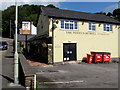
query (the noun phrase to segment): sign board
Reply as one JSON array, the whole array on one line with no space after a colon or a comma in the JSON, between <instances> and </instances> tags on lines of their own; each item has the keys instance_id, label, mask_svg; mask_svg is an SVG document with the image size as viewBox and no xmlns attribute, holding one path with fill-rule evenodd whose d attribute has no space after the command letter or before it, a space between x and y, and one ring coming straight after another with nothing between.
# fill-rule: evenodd
<instances>
[{"instance_id":1,"label":"sign board","mask_svg":"<svg viewBox=\"0 0 120 90\"><path fill-rule=\"evenodd\" d=\"M30 34L30 22L27 21L23 21L22 24L22 34Z\"/></svg>"}]
</instances>

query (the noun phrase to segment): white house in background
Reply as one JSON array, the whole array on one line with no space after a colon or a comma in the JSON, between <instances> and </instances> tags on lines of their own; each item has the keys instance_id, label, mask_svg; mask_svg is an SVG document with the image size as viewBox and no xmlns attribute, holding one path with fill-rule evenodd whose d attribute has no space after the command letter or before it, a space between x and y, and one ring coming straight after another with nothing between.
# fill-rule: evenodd
<instances>
[{"instance_id":1,"label":"white house in background","mask_svg":"<svg viewBox=\"0 0 120 90\"><path fill-rule=\"evenodd\" d=\"M19 29L20 34L31 34L36 35L37 33L37 29L33 24L33 22L26 21L22 21L22 27L23 28Z\"/></svg>"},{"instance_id":2,"label":"white house in background","mask_svg":"<svg viewBox=\"0 0 120 90\"><path fill-rule=\"evenodd\" d=\"M37 33L37 29L33 24L33 22L31 22L31 34L32 34L36 35Z\"/></svg>"}]
</instances>

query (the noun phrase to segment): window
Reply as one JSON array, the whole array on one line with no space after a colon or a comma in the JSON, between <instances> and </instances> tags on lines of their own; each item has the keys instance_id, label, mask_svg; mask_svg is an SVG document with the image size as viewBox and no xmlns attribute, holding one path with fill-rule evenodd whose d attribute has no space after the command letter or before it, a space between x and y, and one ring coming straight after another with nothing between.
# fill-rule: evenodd
<instances>
[{"instance_id":1,"label":"window","mask_svg":"<svg viewBox=\"0 0 120 90\"><path fill-rule=\"evenodd\" d=\"M113 31L112 30L112 24L104 24L104 31L109 32Z\"/></svg>"},{"instance_id":2,"label":"window","mask_svg":"<svg viewBox=\"0 0 120 90\"><path fill-rule=\"evenodd\" d=\"M89 30L91 31L95 31L96 30L96 26L95 23L91 22L89 22Z\"/></svg>"},{"instance_id":3,"label":"window","mask_svg":"<svg viewBox=\"0 0 120 90\"><path fill-rule=\"evenodd\" d=\"M61 20L61 29L73 30L77 30L78 28L77 21L69 20Z\"/></svg>"}]
</instances>

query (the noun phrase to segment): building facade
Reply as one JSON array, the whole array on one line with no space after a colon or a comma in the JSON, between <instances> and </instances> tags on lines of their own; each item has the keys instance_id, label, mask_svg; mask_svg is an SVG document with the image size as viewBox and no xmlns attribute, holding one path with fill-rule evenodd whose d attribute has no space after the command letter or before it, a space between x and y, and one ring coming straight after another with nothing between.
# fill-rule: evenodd
<instances>
[{"instance_id":1,"label":"building facade","mask_svg":"<svg viewBox=\"0 0 120 90\"><path fill-rule=\"evenodd\" d=\"M41 12L39 16L37 27L37 32L38 36L42 36L46 35L47 39L49 37L51 37L51 41L52 48L47 51L52 50L51 61L54 62L73 61L83 60L84 57L92 51L97 52L110 52L111 54L111 58L120 58L120 22L117 21L111 18L104 15L95 14L91 13L87 13L75 11L65 10L50 8L43 7L42 9L41 7Z\"/></svg>"}]
</instances>

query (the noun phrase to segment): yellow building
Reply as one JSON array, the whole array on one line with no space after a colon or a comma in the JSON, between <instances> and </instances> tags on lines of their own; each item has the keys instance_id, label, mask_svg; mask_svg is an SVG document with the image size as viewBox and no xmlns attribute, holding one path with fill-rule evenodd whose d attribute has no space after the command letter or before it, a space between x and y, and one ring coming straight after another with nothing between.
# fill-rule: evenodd
<instances>
[{"instance_id":1,"label":"yellow building","mask_svg":"<svg viewBox=\"0 0 120 90\"><path fill-rule=\"evenodd\" d=\"M42 38L42 37L51 38L51 40L52 42L47 45L50 45L51 43L53 52L52 53L52 62L59 62L75 60L82 60L85 56L86 58L86 54L92 52L90 51L99 52L110 52L111 54L111 58L114 59L118 59L120 56L120 22L117 21L107 16L98 14L88 13L81 12L75 11L65 10L52 8L42 7L41 10L38 21L37 28L37 32L38 36ZM50 50L52 49L48 49L48 51Z\"/></svg>"}]
</instances>

